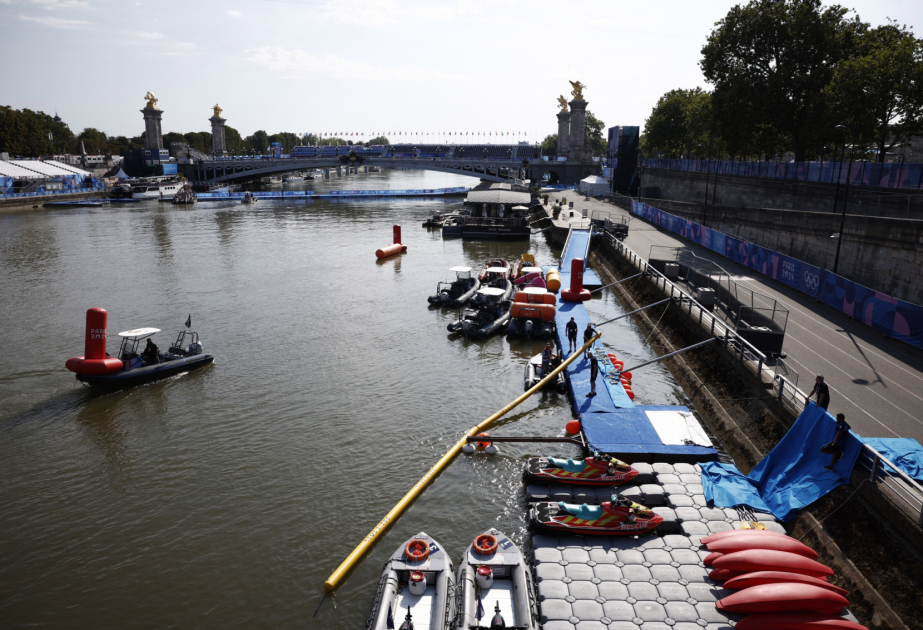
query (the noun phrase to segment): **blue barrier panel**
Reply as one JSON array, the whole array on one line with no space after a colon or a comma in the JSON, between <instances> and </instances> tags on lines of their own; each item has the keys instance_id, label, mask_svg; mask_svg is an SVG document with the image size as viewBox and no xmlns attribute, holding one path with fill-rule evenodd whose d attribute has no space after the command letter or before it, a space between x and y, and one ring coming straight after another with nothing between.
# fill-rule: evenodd
<instances>
[{"instance_id":1,"label":"blue barrier panel","mask_svg":"<svg viewBox=\"0 0 923 630\"><path fill-rule=\"evenodd\" d=\"M919 189L921 184L921 178L923 178L923 164L903 164L903 172L901 173L900 186L901 188L912 189Z\"/></svg>"},{"instance_id":2,"label":"blue barrier panel","mask_svg":"<svg viewBox=\"0 0 923 630\"><path fill-rule=\"evenodd\" d=\"M642 203L632 200L631 213L652 223L711 249L742 265L780 281L887 335L909 344L923 348L923 307L875 291L838 275L785 255L698 225Z\"/></svg>"}]
</instances>

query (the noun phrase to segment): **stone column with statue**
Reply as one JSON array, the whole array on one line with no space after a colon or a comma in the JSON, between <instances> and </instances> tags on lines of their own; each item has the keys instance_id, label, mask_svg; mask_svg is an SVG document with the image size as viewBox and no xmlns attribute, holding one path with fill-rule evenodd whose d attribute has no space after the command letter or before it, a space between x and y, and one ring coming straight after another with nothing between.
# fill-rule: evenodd
<instances>
[{"instance_id":1,"label":"stone column with statue","mask_svg":"<svg viewBox=\"0 0 923 630\"><path fill-rule=\"evenodd\" d=\"M218 156L227 155L226 145L225 128L226 119L220 116L223 110L217 103L213 108L213 115L210 119L212 131L212 142L211 153Z\"/></svg>"},{"instance_id":2,"label":"stone column with statue","mask_svg":"<svg viewBox=\"0 0 923 630\"><path fill-rule=\"evenodd\" d=\"M144 117L145 125L145 134L143 148L158 151L163 149L162 130L161 118L163 111L156 106L158 100L152 92L148 91L145 97L147 102L145 108L140 110Z\"/></svg>"},{"instance_id":3,"label":"stone column with statue","mask_svg":"<svg viewBox=\"0 0 923 630\"><path fill-rule=\"evenodd\" d=\"M570 141L571 113L568 109L568 105L566 100L563 95L558 97L558 103L561 110L557 115L558 121L558 133L557 148L556 155L562 157L567 157Z\"/></svg>"},{"instance_id":4,"label":"stone column with statue","mask_svg":"<svg viewBox=\"0 0 923 630\"><path fill-rule=\"evenodd\" d=\"M568 153L568 159L584 162L592 161L593 153L586 135L586 114L587 102L583 98L582 91L586 86L579 81L575 82L570 82L573 88L572 92L573 100L569 103L571 111L570 138Z\"/></svg>"}]
</instances>

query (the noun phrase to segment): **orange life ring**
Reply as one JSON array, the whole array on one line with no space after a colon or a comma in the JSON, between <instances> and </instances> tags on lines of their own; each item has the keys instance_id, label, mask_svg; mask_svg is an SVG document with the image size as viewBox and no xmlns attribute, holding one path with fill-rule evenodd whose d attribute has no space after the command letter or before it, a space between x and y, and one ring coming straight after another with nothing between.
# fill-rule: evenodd
<instances>
[{"instance_id":1,"label":"orange life ring","mask_svg":"<svg viewBox=\"0 0 923 630\"><path fill-rule=\"evenodd\" d=\"M404 552L407 558L412 561L421 561L429 557L430 551L429 544L425 541L421 539L413 539L407 543Z\"/></svg>"},{"instance_id":2,"label":"orange life ring","mask_svg":"<svg viewBox=\"0 0 923 630\"><path fill-rule=\"evenodd\" d=\"M473 546L474 551L482 555L489 555L494 553L498 547L498 543L496 537L490 534L481 534L474 539Z\"/></svg>"}]
</instances>

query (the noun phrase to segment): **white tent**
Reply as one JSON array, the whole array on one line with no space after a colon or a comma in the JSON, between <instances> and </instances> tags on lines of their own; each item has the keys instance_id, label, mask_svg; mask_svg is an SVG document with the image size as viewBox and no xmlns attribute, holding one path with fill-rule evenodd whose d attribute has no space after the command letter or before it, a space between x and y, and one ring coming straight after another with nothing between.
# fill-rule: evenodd
<instances>
[{"instance_id":1,"label":"white tent","mask_svg":"<svg viewBox=\"0 0 923 630\"><path fill-rule=\"evenodd\" d=\"M585 195L594 197L604 195L610 192L610 188L609 181L602 177L598 176L589 176L582 180L581 180L578 186L578 191Z\"/></svg>"}]
</instances>

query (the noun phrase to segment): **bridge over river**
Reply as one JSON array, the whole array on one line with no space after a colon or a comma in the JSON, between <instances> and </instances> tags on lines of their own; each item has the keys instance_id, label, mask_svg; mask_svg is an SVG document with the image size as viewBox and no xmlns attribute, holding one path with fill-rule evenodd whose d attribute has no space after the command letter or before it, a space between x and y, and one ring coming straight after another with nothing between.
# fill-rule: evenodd
<instances>
[{"instance_id":1,"label":"bridge over river","mask_svg":"<svg viewBox=\"0 0 923 630\"><path fill-rule=\"evenodd\" d=\"M526 180L539 181L547 174L551 183L574 184L587 175L598 174L601 167L596 162L566 161L546 161L542 158L540 146L520 144L508 145L487 144L483 145L395 145L379 146L295 147L290 156L219 156L196 158L190 157L180 163L180 167L188 179L211 183L240 183L289 172L363 165L384 168L417 169L465 175L496 182L510 182Z\"/></svg>"}]
</instances>

